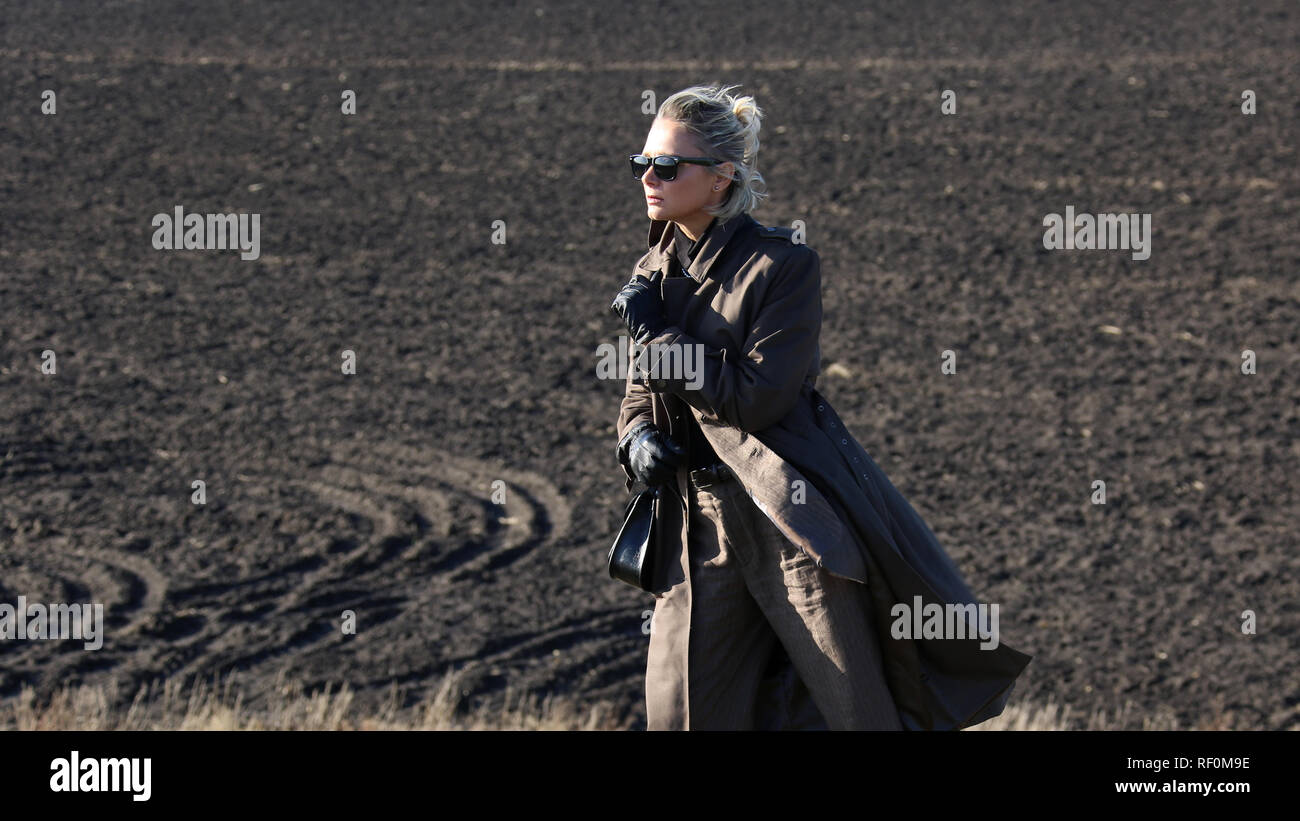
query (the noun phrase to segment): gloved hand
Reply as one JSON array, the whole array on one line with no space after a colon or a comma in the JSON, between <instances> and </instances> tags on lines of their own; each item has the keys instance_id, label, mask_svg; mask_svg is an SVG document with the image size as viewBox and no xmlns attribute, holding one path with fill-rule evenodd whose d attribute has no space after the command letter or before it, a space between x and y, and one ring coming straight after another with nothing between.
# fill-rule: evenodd
<instances>
[{"instance_id":1,"label":"gloved hand","mask_svg":"<svg viewBox=\"0 0 1300 821\"><path fill-rule=\"evenodd\" d=\"M635 343L643 344L659 334L669 324L665 314L660 290L663 274L661 270L656 272L648 279L639 275L634 275L618 294L611 305L611 311L623 318Z\"/></svg>"},{"instance_id":2,"label":"gloved hand","mask_svg":"<svg viewBox=\"0 0 1300 821\"><path fill-rule=\"evenodd\" d=\"M678 468L683 464L686 456L684 449L656 427L652 422L644 421L632 427L619 442L618 449L620 462L627 465L637 479L650 486L666 484L672 481Z\"/></svg>"}]
</instances>

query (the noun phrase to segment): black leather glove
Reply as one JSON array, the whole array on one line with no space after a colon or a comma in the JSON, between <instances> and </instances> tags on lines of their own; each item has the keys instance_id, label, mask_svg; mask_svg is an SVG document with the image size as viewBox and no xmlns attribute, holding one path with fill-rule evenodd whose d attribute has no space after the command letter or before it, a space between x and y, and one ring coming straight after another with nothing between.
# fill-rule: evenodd
<instances>
[{"instance_id":1,"label":"black leather glove","mask_svg":"<svg viewBox=\"0 0 1300 821\"><path fill-rule=\"evenodd\" d=\"M618 294L611 305L611 311L624 319L635 342L643 344L657 335L670 324L665 315L660 289L663 275L661 270L656 272L648 279L639 275L634 275Z\"/></svg>"},{"instance_id":2,"label":"black leather glove","mask_svg":"<svg viewBox=\"0 0 1300 821\"><path fill-rule=\"evenodd\" d=\"M677 470L684 462L686 455L684 449L656 427L652 422L644 421L633 426L620 441L618 448L620 462L627 465L637 479L650 486L667 484L673 480Z\"/></svg>"}]
</instances>

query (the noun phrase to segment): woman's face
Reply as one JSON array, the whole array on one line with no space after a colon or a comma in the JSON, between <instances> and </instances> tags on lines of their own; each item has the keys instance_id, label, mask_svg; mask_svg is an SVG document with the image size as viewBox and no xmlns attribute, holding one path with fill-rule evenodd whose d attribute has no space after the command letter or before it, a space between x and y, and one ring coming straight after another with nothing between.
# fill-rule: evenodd
<instances>
[{"instance_id":1,"label":"woman's face","mask_svg":"<svg viewBox=\"0 0 1300 821\"><path fill-rule=\"evenodd\" d=\"M649 168L641 178L649 218L676 222L697 239L713 218L703 208L720 202L725 198L729 181L716 175L710 166L682 163L677 166L675 180L663 181ZM692 137L680 123L656 117L641 153L648 157L670 154L692 157L709 156L709 152L701 150ZM730 164L724 164L715 168L730 170ZM716 184L720 190L713 190Z\"/></svg>"}]
</instances>

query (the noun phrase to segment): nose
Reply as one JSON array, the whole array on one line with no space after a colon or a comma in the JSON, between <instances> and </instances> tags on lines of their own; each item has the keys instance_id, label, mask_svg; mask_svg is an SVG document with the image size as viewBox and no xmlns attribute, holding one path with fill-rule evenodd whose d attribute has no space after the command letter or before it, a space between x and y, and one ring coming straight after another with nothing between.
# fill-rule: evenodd
<instances>
[{"instance_id":1,"label":"nose","mask_svg":"<svg viewBox=\"0 0 1300 821\"><path fill-rule=\"evenodd\" d=\"M659 179L652 166L643 172L641 180L647 196L652 194L657 196L661 195L662 191L663 181Z\"/></svg>"}]
</instances>

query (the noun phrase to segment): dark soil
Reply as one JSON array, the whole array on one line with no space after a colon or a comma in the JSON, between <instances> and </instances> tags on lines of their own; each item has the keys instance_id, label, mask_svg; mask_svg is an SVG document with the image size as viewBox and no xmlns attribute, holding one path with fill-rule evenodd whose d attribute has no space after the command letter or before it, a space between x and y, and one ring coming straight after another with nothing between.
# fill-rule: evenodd
<instances>
[{"instance_id":1,"label":"dark soil","mask_svg":"<svg viewBox=\"0 0 1300 821\"><path fill-rule=\"evenodd\" d=\"M344 4L327 13L314 4L198 4L182 18L164 4L10 3L0 30L0 187L0 601L102 601L108 611L104 649L85 653L73 642L0 643L0 695L117 678L128 696L144 682L236 672L259 704L282 670L312 686L345 681L377 701L394 682L418 699L448 670L478 664L465 689L471 699L500 699L507 684L582 699L611 699L642 720L647 597L606 577L603 561L626 500L613 431L623 384L596 379L596 348L623 330L607 306L644 250L647 215L624 158L644 144L643 89L666 95L698 81L740 83L766 111L760 164L772 196L753 216L768 225L803 220L824 265L823 392L956 558L981 600L1000 603L1002 640L1034 656L1014 699L1065 703L1087 713L1133 705L1125 726L1168 712L1184 726L1300 728L1300 440L1300 184L1296 153L1300 13L1293 4L1220 5L987 3L957 13L940 4L671 6L666 32L648 11L618 4ZM261 213L261 259L242 262L236 252L154 250L150 218L179 204L188 211ZM1080 212L1150 212L1155 234L1148 261L1120 251L1045 251L1041 219L1070 205ZM341 90L357 91L357 115L340 114ZM942 90L957 92L957 115L939 113ZM45 88L57 92L57 115L39 112ZM1255 91L1259 113L1241 114L1242 90ZM341 351L356 351L357 374L341 374ZM339 631L343 610L357 613L357 635ZM56 352L57 375L40 373L43 350ZM956 352L957 374L940 373L942 351ZM1241 373L1243 349L1257 355L1257 374ZM1090 503L1094 480L1106 482L1106 505ZM206 482L207 504L191 504L194 480ZM1257 614L1257 634L1242 634L1242 611ZM493 221L505 220L507 244L492 244Z\"/></svg>"}]
</instances>

